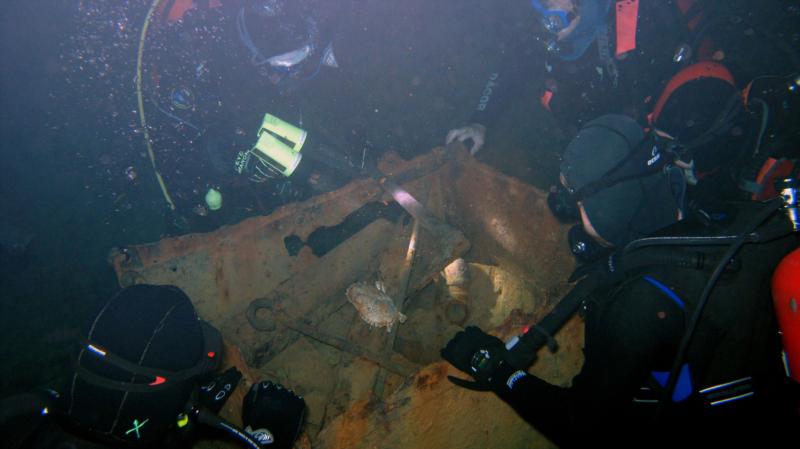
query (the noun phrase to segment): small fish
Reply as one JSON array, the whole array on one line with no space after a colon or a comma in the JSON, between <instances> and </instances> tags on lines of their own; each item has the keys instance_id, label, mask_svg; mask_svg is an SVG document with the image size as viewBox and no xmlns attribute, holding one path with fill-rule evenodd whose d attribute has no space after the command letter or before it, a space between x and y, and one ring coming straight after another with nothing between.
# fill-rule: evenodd
<instances>
[{"instance_id":1,"label":"small fish","mask_svg":"<svg viewBox=\"0 0 800 449\"><path fill-rule=\"evenodd\" d=\"M348 300L357 310L361 319L371 326L376 327L385 327L390 333L397 322L402 323L406 321L407 317L396 309L394 302L384 291L382 284L371 285L365 282L356 282L347 289L346 295Z\"/></svg>"}]
</instances>

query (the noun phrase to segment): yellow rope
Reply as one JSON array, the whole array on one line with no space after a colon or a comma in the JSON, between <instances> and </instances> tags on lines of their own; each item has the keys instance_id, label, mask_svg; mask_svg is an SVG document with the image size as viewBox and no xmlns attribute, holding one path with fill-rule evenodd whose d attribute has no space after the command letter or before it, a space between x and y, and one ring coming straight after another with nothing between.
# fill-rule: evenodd
<instances>
[{"instance_id":1,"label":"yellow rope","mask_svg":"<svg viewBox=\"0 0 800 449\"><path fill-rule=\"evenodd\" d=\"M162 0L154 0L148 12L141 30L137 58L137 69L136 83L138 106L140 121L149 157L155 174L165 199L171 210L175 210L175 205L170 195L162 177L157 168L153 149L146 121L142 89L142 67L144 46L149 25L154 12Z\"/></svg>"}]
</instances>

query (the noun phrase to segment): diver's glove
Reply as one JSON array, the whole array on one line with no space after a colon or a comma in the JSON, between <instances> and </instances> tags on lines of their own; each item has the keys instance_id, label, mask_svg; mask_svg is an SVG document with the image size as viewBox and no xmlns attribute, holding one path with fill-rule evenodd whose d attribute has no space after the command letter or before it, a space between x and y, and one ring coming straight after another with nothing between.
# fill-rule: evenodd
<instances>
[{"instance_id":1,"label":"diver's glove","mask_svg":"<svg viewBox=\"0 0 800 449\"><path fill-rule=\"evenodd\" d=\"M520 371L509 364L506 359L507 351L503 342L499 339L484 332L477 327L469 326L463 331L458 332L441 351L442 357L460 370L470 374L476 382L470 383L451 376L447 376L454 384L470 389L483 391L494 390L505 384L508 378L515 372Z\"/></svg>"},{"instance_id":2,"label":"diver's glove","mask_svg":"<svg viewBox=\"0 0 800 449\"><path fill-rule=\"evenodd\" d=\"M263 381L253 385L245 397L243 403L242 416L246 431L256 438L262 446L281 449L290 449L299 435L304 419L306 406L303 398L279 384L268 381Z\"/></svg>"},{"instance_id":3,"label":"diver's glove","mask_svg":"<svg viewBox=\"0 0 800 449\"><path fill-rule=\"evenodd\" d=\"M198 402L213 413L218 414L239 383L242 378L242 374L236 367L231 367L219 376L202 386L199 393Z\"/></svg>"},{"instance_id":4,"label":"diver's glove","mask_svg":"<svg viewBox=\"0 0 800 449\"><path fill-rule=\"evenodd\" d=\"M450 145L455 139L463 143L467 140L471 139L473 143L470 149L471 155L475 155L483 146L485 141L486 127L483 125L477 123L473 123L464 127L455 129L449 131L446 137L446 144Z\"/></svg>"}]
</instances>

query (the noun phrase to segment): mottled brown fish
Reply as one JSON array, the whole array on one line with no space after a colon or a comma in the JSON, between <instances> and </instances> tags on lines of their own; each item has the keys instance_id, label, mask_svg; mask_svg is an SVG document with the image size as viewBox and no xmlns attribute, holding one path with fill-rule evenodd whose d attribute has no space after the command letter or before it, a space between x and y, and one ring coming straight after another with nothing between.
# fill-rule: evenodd
<instances>
[{"instance_id":1,"label":"mottled brown fish","mask_svg":"<svg viewBox=\"0 0 800 449\"><path fill-rule=\"evenodd\" d=\"M382 289L375 285L368 284L365 282L356 282L347 289L346 295L348 300L357 310L362 320L371 326L376 327L385 327L389 333L397 322L404 323L407 317L397 310L393 301Z\"/></svg>"}]
</instances>

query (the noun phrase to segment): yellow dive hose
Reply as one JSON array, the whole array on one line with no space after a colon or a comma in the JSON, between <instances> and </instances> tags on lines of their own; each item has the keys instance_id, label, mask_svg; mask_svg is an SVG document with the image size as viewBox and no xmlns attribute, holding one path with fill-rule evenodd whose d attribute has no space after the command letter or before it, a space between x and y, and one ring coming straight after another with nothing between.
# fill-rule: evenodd
<instances>
[{"instance_id":1,"label":"yellow dive hose","mask_svg":"<svg viewBox=\"0 0 800 449\"><path fill-rule=\"evenodd\" d=\"M146 121L142 89L142 67L144 46L149 25L153 15L162 0L154 0L150 8L144 21L140 35L137 58L136 79L136 84L138 107L140 122L150 161L164 197L171 210L175 210L175 205L170 195L162 177L157 168L153 149Z\"/></svg>"}]
</instances>

